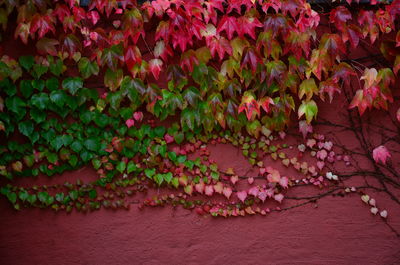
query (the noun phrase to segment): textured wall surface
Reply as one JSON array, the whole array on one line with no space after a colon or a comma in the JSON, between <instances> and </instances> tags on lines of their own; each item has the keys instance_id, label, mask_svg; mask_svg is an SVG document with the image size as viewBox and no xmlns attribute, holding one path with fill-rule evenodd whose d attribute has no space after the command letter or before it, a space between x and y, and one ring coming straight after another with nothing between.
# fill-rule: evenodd
<instances>
[{"instance_id":1,"label":"textured wall surface","mask_svg":"<svg viewBox=\"0 0 400 265\"><path fill-rule=\"evenodd\" d=\"M357 265L380 264L400 264L400 240L379 217L373 216L357 194L344 197L327 197L315 204L311 204L285 212L272 213L265 217L242 217L226 219L220 218L202 217L192 212L181 209L174 210L170 207L139 210L134 206L129 210L110 211L104 210L87 214L74 212L70 214L60 213L56 214L49 210L26 209L16 213L2 196L0 200L0 264L56 264L60 265L75 264L228 264L348 264ZM249 168L249 164L232 147L226 146L211 147L211 156L219 163L221 168L233 167L238 174L245 174ZM59 177L47 178L41 177L38 181L42 183L62 183L66 180L72 181L78 178L85 180L95 179L94 172L88 168L73 172L66 173ZM400 215L399 208L388 196L376 195L378 206L389 210L388 222L400 231ZM338 111L347 108L337 100L320 110L319 116L332 120L339 120L344 117ZM4 45L6 53L28 53L32 47L16 49L10 42ZM354 141L353 136L343 133L337 135L341 142L352 148ZM309 191L315 194L319 192L316 187ZM330 132L328 128L320 128L321 131ZM97 84L101 84L102 80L99 76ZM373 112L378 115L386 115L381 112Z\"/></svg>"}]
</instances>

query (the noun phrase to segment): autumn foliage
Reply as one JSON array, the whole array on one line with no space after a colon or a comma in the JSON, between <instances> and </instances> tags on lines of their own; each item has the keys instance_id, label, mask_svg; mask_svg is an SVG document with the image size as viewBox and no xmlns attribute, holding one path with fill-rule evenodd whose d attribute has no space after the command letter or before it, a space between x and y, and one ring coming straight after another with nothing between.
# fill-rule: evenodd
<instances>
[{"instance_id":1,"label":"autumn foliage","mask_svg":"<svg viewBox=\"0 0 400 265\"><path fill-rule=\"evenodd\" d=\"M1 146L0 174L11 180L16 175L56 174L91 163L101 177L89 187L67 186L68 191L54 195L43 190L33 199L35 193L8 185L1 191L19 209L18 200L55 208L88 207L98 208L100 204L110 204L109 193L119 193L117 186L139 185L138 190L143 189L142 179L157 185L181 190L185 195L202 194L209 196L219 193L229 200L233 192L243 204L252 196L263 203L268 197L280 203L284 197L283 192L293 183L274 169L262 164L260 155L253 150L259 148L305 175L315 177L315 186L322 185L322 173L326 159L337 157L330 144L318 135L313 136L309 149L319 161L319 165L312 168L288 157L278 150L286 147L269 143L272 131L281 132L280 138L284 139L283 131L297 125L304 138L312 135L312 122L317 119L320 104L328 104L355 79L359 84L348 105L348 109L357 108L360 115L373 108L387 110L394 99L392 94L400 69L400 1L372 1L368 4L360 4L356 1L334 2L318 6L304 0L203 0L199 1L165 0L149 1L139 5L133 0L92 0L87 7L79 6L79 1L7 0L0 3L0 21L3 39L11 37L7 33L11 28L16 41L35 48L35 54L13 58L6 53L12 49L1 44L2 59L0 65L0 132L8 141ZM190 161L186 155L199 150L207 157L207 149L201 145L209 142L214 135L214 141L240 146L252 165L259 167L269 185L244 191L235 190L235 172L224 172L225 178L212 161ZM384 62L378 67L365 67L351 53L361 42L377 48ZM373 150L373 159L384 165L391 155L383 145ZM11 136L17 132L29 142L23 148L11 143ZM169 127L155 126L156 122L172 118L178 121ZM86 83L102 78L101 87L86 87ZM71 119L79 123L62 124L62 119ZM176 203L174 196L159 200ZM106 190L107 197L98 194L99 187ZM245 208L247 213L266 211ZM172 144L183 145L173 151ZM127 206L121 201L113 206ZM162 204L151 200L148 204ZM400 109L397 116L400 122Z\"/></svg>"}]
</instances>

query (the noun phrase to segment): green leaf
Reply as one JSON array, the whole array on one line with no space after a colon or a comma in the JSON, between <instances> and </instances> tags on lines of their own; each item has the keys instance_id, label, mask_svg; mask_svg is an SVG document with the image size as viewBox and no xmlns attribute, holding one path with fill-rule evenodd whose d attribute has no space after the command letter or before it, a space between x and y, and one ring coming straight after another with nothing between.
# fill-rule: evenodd
<instances>
[{"instance_id":1,"label":"green leaf","mask_svg":"<svg viewBox=\"0 0 400 265\"><path fill-rule=\"evenodd\" d=\"M172 178L171 182L172 186L174 186L176 188L180 187L179 186L179 179L177 177L173 177L175 178Z\"/></svg>"},{"instance_id":2,"label":"green leaf","mask_svg":"<svg viewBox=\"0 0 400 265\"><path fill-rule=\"evenodd\" d=\"M56 202L57 201L61 203L64 201L64 193L62 192L58 193L55 195Z\"/></svg>"},{"instance_id":3,"label":"green leaf","mask_svg":"<svg viewBox=\"0 0 400 265\"><path fill-rule=\"evenodd\" d=\"M174 139L177 144L181 144L184 140L184 133L180 132L174 134Z\"/></svg>"},{"instance_id":4,"label":"green leaf","mask_svg":"<svg viewBox=\"0 0 400 265\"><path fill-rule=\"evenodd\" d=\"M79 153L82 149L83 147L80 141L79 140L75 140L71 145L72 146L70 146L73 151L77 153Z\"/></svg>"},{"instance_id":5,"label":"green leaf","mask_svg":"<svg viewBox=\"0 0 400 265\"><path fill-rule=\"evenodd\" d=\"M40 78L43 74L47 73L47 72L49 68L47 66L40 64L34 64L33 67L34 72L33 76L37 79L41 79Z\"/></svg>"},{"instance_id":6,"label":"green leaf","mask_svg":"<svg viewBox=\"0 0 400 265\"><path fill-rule=\"evenodd\" d=\"M146 168L144 171L145 175L149 178L151 179L155 174L156 170L155 168L149 169L150 168Z\"/></svg>"},{"instance_id":7,"label":"green leaf","mask_svg":"<svg viewBox=\"0 0 400 265\"><path fill-rule=\"evenodd\" d=\"M177 157L177 162L180 164L184 163L186 161L187 157L185 155L181 155Z\"/></svg>"},{"instance_id":8,"label":"green leaf","mask_svg":"<svg viewBox=\"0 0 400 265\"><path fill-rule=\"evenodd\" d=\"M78 65L79 70L83 78L86 79L90 77L92 75L98 75L99 71L99 67L95 61L91 62L88 58L84 57L82 57L79 62Z\"/></svg>"},{"instance_id":9,"label":"green leaf","mask_svg":"<svg viewBox=\"0 0 400 265\"><path fill-rule=\"evenodd\" d=\"M48 94L42 93L38 93L40 94L34 94L31 99L31 104L35 106L41 110L47 109L46 108L50 101Z\"/></svg>"},{"instance_id":10,"label":"green leaf","mask_svg":"<svg viewBox=\"0 0 400 265\"><path fill-rule=\"evenodd\" d=\"M5 101L5 106L6 104L7 109L17 114L21 113L23 111L27 112L26 111L24 107L26 106L25 102L20 98L15 96L13 97L7 97Z\"/></svg>"},{"instance_id":11,"label":"green leaf","mask_svg":"<svg viewBox=\"0 0 400 265\"><path fill-rule=\"evenodd\" d=\"M50 63L50 72L55 75L58 76L65 70L65 67L62 60L57 58L55 62ZM49 62L51 61L50 59Z\"/></svg>"},{"instance_id":12,"label":"green leaf","mask_svg":"<svg viewBox=\"0 0 400 265\"><path fill-rule=\"evenodd\" d=\"M25 201L29 198L29 193L25 190L23 190L19 192L18 196L20 200Z\"/></svg>"},{"instance_id":13,"label":"green leaf","mask_svg":"<svg viewBox=\"0 0 400 265\"><path fill-rule=\"evenodd\" d=\"M80 113L80 118L83 123L86 124L90 123L93 119L94 115L94 113L90 111L85 111Z\"/></svg>"},{"instance_id":14,"label":"green leaf","mask_svg":"<svg viewBox=\"0 0 400 265\"><path fill-rule=\"evenodd\" d=\"M142 92L146 91L146 89L141 79L132 79L128 76L125 76L121 84L120 90L122 91L124 96L127 96L130 100L132 102L137 102L138 100L138 92L142 94Z\"/></svg>"},{"instance_id":15,"label":"green leaf","mask_svg":"<svg viewBox=\"0 0 400 265\"><path fill-rule=\"evenodd\" d=\"M34 89L31 84L31 81L29 80L21 80L20 85L20 89L21 93L25 98L29 98L32 94L34 90Z\"/></svg>"},{"instance_id":16,"label":"green leaf","mask_svg":"<svg viewBox=\"0 0 400 265\"><path fill-rule=\"evenodd\" d=\"M34 57L30 55L28 56L20 56L19 59L19 64L27 71L29 71L32 67L34 64Z\"/></svg>"},{"instance_id":17,"label":"green leaf","mask_svg":"<svg viewBox=\"0 0 400 265\"><path fill-rule=\"evenodd\" d=\"M51 145L57 152L63 145L63 140L61 135L57 136L51 141Z\"/></svg>"},{"instance_id":18,"label":"green leaf","mask_svg":"<svg viewBox=\"0 0 400 265\"><path fill-rule=\"evenodd\" d=\"M177 158L177 154L174 152L168 152L168 156L171 161L176 162Z\"/></svg>"},{"instance_id":19,"label":"green leaf","mask_svg":"<svg viewBox=\"0 0 400 265\"><path fill-rule=\"evenodd\" d=\"M59 87L59 82L57 78L53 77L51 78L46 80L45 83L46 88L50 91L53 91L58 89Z\"/></svg>"},{"instance_id":20,"label":"green leaf","mask_svg":"<svg viewBox=\"0 0 400 265\"><path fill-rule=\"evenodd\" d=\"M30 111L30 117L38 124L42 122L46 119L46 113L42 111L37 109L38 108L32 108Z\"/></svg>"},{"instance_id":21,"label":"green leaf","mask_svg":"<svg viewBox=\"0 0 400 265\"><path fill-rule=\"evenodd\" d=\"M8 96L14 96L17 92L16 86L9 80L11 79L6 78L0 81L0 89L4 91Z\"/></svg>"},{"instance_id":22,"label":"green leaf","mask_svg":"<svg viewBox=\"0 0 400 265\"><path fill-rule=\"evenodd\" d=\"M62 137L63 144L65 147L69 146L72 142L73 141L73 137L71 135L65 134Z\"/></svg>"},{"instance_id":23,"label":"green leaf","mask_svg":"<svg viewBox=\"0 0 400 265\"><path fill-rule=\"evenodd\" d=\"M14 192L8 192L7 195L8 200L13 204L15 204L17 199L17 194Z\"/></svg>"},{"instance_id":24,"label":"green leaf","mask_svg":"<svg viewBox=\"0 0 400 265\"><path fill-rule=\"evenodd\" d=\"M89 191L88 194L90 199L96 199L97 195L97 191L94 189L93 189Z\"/></svg>"},{"instance_id":25,"label":"green leaf","mask_svg":"<svg viewBox=\"0 0 400 265\"><path fill-rule=\"evenodd\" d=\"M122 161L121 161L119 162L118 163L116 169L121 173L123 173L125 171L126 167L126 163Z\"/></svg>"},{"instance_id":26,"label":"green leaf","mask_svg":"<svg viewBox=\"0 0 400 265\"><path fill-rule=\"evenodd\" d=\"M78 197L78 191L74 190L73 190L69 192L69 197L73 200L75 201Z\"/></svg>"},{"instance_id":27,"label":"green leaf","mask_svg":"<svg viewBox=\"0 0 400 265\"><path fill-rule=\"evenodd\" d=\"M64 79L62 83L62 87L65 89L66 89L73 95L75 95L78 91L78 90L83 88L83 82L82 78L78 77L69 77L65 79Z\"/></svg>"},{"instance_id":28,"label":"green leaf","mask_svg":"<svg viewBox=\"0 0 400 265\"><path fill-rule=\"evenodd\" d=\"M112 71L112 70L108 68L104 76L104 85L110 89L111 91L115 91L118 87L119 88L122 82L123 78L123 71L120 69L115 70L117 71Z\"/></svg>"},{"instance_id":29,"label":"green leaf","mask_svg":"<svg viewBox=\"0 0 400 265\"><path fill-rule=\"evenodd\" d=\"M38 197L34 194L31 194L27 199L28 202L32 205L36 202L37 198Z\"/></svg>"},{"instance_id":30,"label":"green leaf","mask_svg":"<svg viewBox=\"0 0 400 265\"><path fill-rule=\"evenodd\" d=\"M39 91L43 91L43 90L45 86L45 84L44 80L40 80L37 79L33 80L32 79L32 83L31 81L33 88L34 88L38 90Z\"/></svg>"},{"instance_id":31,"label":"green leaf","mask_svg":"<svg viewBox=\"0 0 400 265\"><path fill-rule=\"evenodd\" d=\"M78 157L76 155L72 155L70 156L68 161L71 166L75 167L77 165L78 161Z\"/></svg>"},{"instance_id":32,"label":"green leaf","mask_svg":"<svg viewBox=\"0 0 400 265\"><path fill-rule=\"evenodd\" d=\"M169 184L171 181L173 177L173 174L170 172L169 172L165 174L164 173L163 177L165 181Z\"/></svg>"},{"instance_id":33,"label":"green leaf","mask_svg":"<svg viewBox=\"0 0 400 265\"><path fill-rule=\"evenodd\" d=\"M85 147L87 149L91 151L98 152L101 147L101 145L98 139L93 138L89 138L85 140L83 144Z\"/></svg>"},{"instance_id":34,"label":"green leaf","mask_svg":"<svg viewBox=\"0 0 400 265\"><path fill-rule=\"evenodd\" d=\"M58 157L56 153L52 153L48 152L46 155L46 157L48 161L49 162L53 164L54 164L58 161Z\"/></svg>"},{"instance_id":35,"label":"green leaf","mask_svg":"<svg viewBox=\"0 0 400 265\"><path fill-rule=\"evenodd\" d=\"M111 108L115 109L113 110L118 110L120 106L121 100L122 102L123 96L122 91L119 91L115 92L111 92L107 94L107 100L109 101Z\"/></svg>"},{"instance_id":36,"label":"green leaf","mask_svg":"<svg viewBox=\"0 0 400 265\"><path fill-rule=\"evenodd\" d=\"M130 161L127 166L127 172L128 174L132 172L137 170L137 168L136 164L132 161Z\"/></svg>"},{"instance_id":37,"label":"green leaf","mask_svg":"<svg viewBox=\"0 0 400 265\"><path fill-rule=\"evenodd\" d=\"M210 174L213 179L215 180L219 180L219 173L214 171L213 170Z\"/></svg>"},{"instance_id":38,"label":"green leaf","mask_svg":"<svg viewBox=\"0 0 400 265\"><path fill-rule=\"evenodd\" d=\"M167 129L163 126L159 126L155 128L154 127L154 132L156 137L160 138L164 137L166 130Z\"/></svg>"},{"instance_id":39,"label":"green leaf","mask_svg":"<svg viewBox=\"0 0 400 265\"><path fill-rule=\"evenodd\" d=\"M316 117L316 116L318 112L318 108L314 100L309 100L311 101L303 101L298 110L298 116L299 118L303 116L305 114L307 122L308 123L310 123L313 118Z\"/></svg>"},{"instance_id":40,"label":"green leaf","mask_svg":"<svg viewBox=\"0 0 400 265\"><path fill-rule=\"evenodd\" d=\"M18 125L19 130L21 133L29 138L30 138L34 130L34 125L32 121L28 120L26 121L20 122Z\"/></svg>"},{"instance_id":41,"label":"green leaf","mask_svg":"<svg viewBox=\"0 0 400 265\"><path fill-rule=\"evenodd\" d=\"M299 93L299 99L302 99L305 94L306 96L306 101L308 101L312 98L313 94L317 95L319 91L319 90L315 82L314 78L309 78L311 79L304 80L300 85L298 95Z\"/></svg>"},{"instance_id":42,"label":"green leaf","mask_svg":"<svg viewBox=\"0 0 400 265\"><path fill-rule=\"evenodd\" d=\"M99 159L93 159L92 162L93 168L97 170L100 168L102 163L101 162Z\"/></svg>"},{"instance_id":43,"label":"green leaf","mask_svg":"<svg viewBox=\"0 0 400 265\"><path fill-rule=\"evenodd\" d=\"M50 96L50 100L55 103L58 107L63 107L66 102L67 98L67 94L62 90L55 90L51 92Z\"/></svg>"},{"instance_id":44,"label":"green leaf","mask_svg":"<svg viewBox=\"0 0 400 265\"><path fill-rule=\"evenodd\" d=\"M159 186L161 185L164 180L163 175L161 174L156 174L154 177L154 179Z\"/></svg>"},{"instance_id":45,"label":"green leaf","mask_svg":"<svg viewBox=\"0 0 400 265\"><path fill-rule=\"evenodd\" d=\"M38 196L37 196L39 200L39 201L48 206L52 204L54 201L54 197L49 195L47 192L43 191L44 192L38 192Z\"/></svg>"}]
</instances>

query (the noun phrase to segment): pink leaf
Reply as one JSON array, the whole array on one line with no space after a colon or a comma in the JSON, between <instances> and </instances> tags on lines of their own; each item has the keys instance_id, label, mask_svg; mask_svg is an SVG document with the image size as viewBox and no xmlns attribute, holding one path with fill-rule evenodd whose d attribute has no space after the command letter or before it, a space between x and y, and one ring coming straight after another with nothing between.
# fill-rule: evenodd
<instances>
[{"instance_id":1,"label":"pink leaf","mask_svg":"<svg viewBox=\"0 0 400 265\"><path fill-rule=\"evenodd\" d=\"M282 194L276 194L274 197L274 199L280 203L281 203L284 197Z\"/></svg>"},{"instance_id":2,"label":"pink leaf","mask_svg":"<svg viewBox=\"0 0 400 265\"><path fill-rule=\"evenodd\" d=\"M252 187L251 189L250 187L248 194L253 195L255 197L257 197L259 193L259 188L257 187Z\"/></svg>"},{"instance_id":3,"label":"pink leaf","mask_svg":"<svg viewBox=\"0 0 400 265\"><path fill-rule=\"evenodd\" d=\"M231 176L230 181L231 181L234 186L235 184L239 179L237 175L233 176Z\"/></svg>"},{"instance_id":4,"label":"pink leaf","mask_svg":"<svg viewBox=\"0 0 400 265\"><path fill-rule=\"evenodd\" d=\"M327 156L327 151L325 150L321 150L317 152L317 158L321 160L325 160Z\"/></svg>"},{"instance_id":5,"label":"pink leaf","mask_svg":"<svg viewBox=\"0 0 400 265\"><path fill-rule=\"evenodd\" d=\"M223 188L223 186L222 182L220 182L216 183L213 187L214 187L214 191L220 194L222 194L224 186Z\"/></svg>"},{"instance_id":6,"label":"pink leaf","mask_svg":"<svg viewBox=\"0 0 400 265\"><path fill-rule=\"evenodd\" d=\"M229 187L224 187L223 191L223 195L228 199L229 199L232 193L232 189Z\"/></svg>"},{"instance_id":7,"label":"pink leaf","mask_svg":"<svg viewBox=\"0 0 400 265\"><path fill-rule=\"evenodd\" d=\"M381 145L382 146L379 146L373 150L373 158L377 163L381 162L382 164L386 164L386 160L391 157L391 155L388 150L385 146Z\"/></svg>"},{"instance_id":8,"label":"pink leaf","mask_svg":"<svg viewBox=\"0 0 400 265\"><path fill-rule=\"evenodd\" d=\"M325 164L323 161L318 161L317 164L318 169L321 170L324 168Z\"/></svg>"},{"instance_id":9,"label":"pink leaf","mask_svg":"<svg viewBox=\"0 0 400 265\"><path fill-rule=\"evenodd\" d=\"M167 134L164 135L164 140L165 140L167 144L174 142L174 137L173 137L167 133Z\"/></svg>"},{"instance_id":10,"label":"pink leaf","mask_svg":"<svg viewBox=\"0 0 400 265\"><path fill-rule=\"evenodd\" d=\"M267 197L267 193L264 191L258 193L258 198L262 200L264 202L265 201Z\"/></svg>"},{"instance_id":11,"label":"pink leaf","mask_svg":"<svg viewBox=\"0 0 400 265\"><path fill-rule=\"evenodd\" d=\"M246 180L248 180L248 182L250 185L254 183L254 178L252 177L250 177Z\"/></svg>"},{"instance_id":12,"label":"pink leaf","mask_svg":"<svg viewBox=\"0 0 400 265\"><path fill-rule=\"evenodd\" d=\"M288 186L288 179L287 177L283 177L279 180L279 184L284 188L287 188Z\"/></svg>"},{"instance_id":13,"label":"pink leaf","mask_svg":"<svg viewBox=\"0 0 400 265\"><path fill-rule=\"evenodd\" d=\"M247 197L247 192L245 191L240 191L242 192L237 192L237 196L243 203Z\"/></svg>"},{"instance_id":14,"label":"pink leaf","mask_svg":"<svg viewBox=\"0 0 400 265\"><path fill-rule=\"evenodd\" d=\"M299 122L299 130L302 134L305 139L308 133L312 133L313 131L313 127L304 120L300 121Z\"/></svg>"},{"instance_id":15,"label":"pink leaf","mask_svg":"<svg viewBox=\"0 0 400 265\"><path fill-rule=\"evenodd\" d=\"M399 122L400 122L400 108L399 108L396 113L396 117Z\"/></svg>"},{"instance_id":16,"label":"pink leaf","mask_svg":"<svg viewBox=\"0 0 400 265\"><path fill-rule=\"evenodd\" d=\"M212 196L214 192L214 189L212 185L207 185L205 188L205 194L208 196Z\"/></svg>"},{"instance_id":17,"label":"pink leaf","mask_svg":"<svg viewBox=\"0 0 400 265\"><path fill-rule=\"evenodd\" d=\"M204 182L199 182L201 183L195 184L195 188L198 193L202 194L204 191L205 186Z\"/></svg>"},{"instance_id":18,"label":"pink leaf","mask_svg":"<svg viewBox=\"0 0 400 265\"><path fill-rule=\"evenodd\" d=\"M136 111L133 115L133 118L137 121L141 121L143 118L143 112L139 111L137 113Z\"/></svg>"},{"instance_id":19,"label":"pink leaf","mask_svg":"<svg viewBox=\"0 0 400 265\"><path fill-rule=\"evenodd\" d=\"M128 128L132 127L134 125L135 121L132 119L127 119L129 120L125 120L127 121L125 122Z\"/></svg>"}]
</instances>

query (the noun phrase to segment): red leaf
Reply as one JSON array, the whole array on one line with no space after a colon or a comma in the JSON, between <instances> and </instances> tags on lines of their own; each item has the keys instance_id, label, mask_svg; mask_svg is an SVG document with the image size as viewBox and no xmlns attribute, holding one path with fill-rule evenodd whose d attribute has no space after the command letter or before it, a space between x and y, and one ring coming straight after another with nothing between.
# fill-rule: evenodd
<instances>
[{"instance_id":1,"label":"red leaf","mask_svg":"<svg viewBox=\"0 0 400 265\"><path fill-rule=\"evenodd\" d=\"M100 16L97 11L91 11L87 13L87 18L91 20L89 21L91 21L93 25L96 25L100 18Z\"/></svg>"},{"instance_id":2,"label":"red leaf","mask_svg":"<svg viewBox=\"0 0 400 265\"><path fill-rule=\"evenodd\" d=\"M338 92L340 95L341 91L339 85L331 79L329 79L327 80L319 83L319 90L320 96L323 101L325 100L324 93L327 93L329 97L329 102L331 103L333 99L333 96L334 92Z\"/></svg>"},{"instance_id":3,"label":"red leaf","mask_svg":"<svg viewBox=\"0 0 400 265\"><path fill-rule=\"evenodd\" d=\"M85 19L86 17L86 12L83 8L75 6L72 10L74 18L76 22L79 22Z\"/></svg>"},{"instance_id":4,"label":"red leaf","mask_svg":"<svg viewBox=\"0 0 400 265\"><path fill-rule=\"evenodd\" d=\"M157 81L159 77L159 74L161 71L163 63L160 59L153 59L149 61L149 66L150 70L155 78Z\"/></svg>"},{"instance_id":5,"label":"red leaf","mask_svg":"<svg viewBox=\"0 0 400 265\"><path fill-rule=\"evenodd\" d=\"M363 26L363 34L365 38L369 33L371 43L374 43L379 33L379 29L376 24L375 21L376 17L374 12L370 10L360 10L359 16L358 17L358 21L361 26Z\"/></svg>"},{"instance_id":6,"label":"red leaf","mask_svg":"<svg viewBox=\"0 0 400 265\"><path fill-rule=\"evenodd\" d=\"M37 30L38 32L38 37L41 38L50 31L54 33L55 35L55 29L54 24L55 22L53 17L47 14L42 16L40 14L36 14L33 18L31 23L30 32L32 35L36 33Z\"/></svg>"},{"instance_id":7,"label":"red leaf","mask_svg":"<svg viewBox=\"0 0 400 265\"><path fill-rule=\"evenodd\" d=\"M267 79L268 86L272 85L272 82L275 81L278 83L282 83L284 79L284 76L287 70L287 68L285 64L281 61L280 60L278 61L269 61L266 66L267 66L267 71L268 81Z\"/></svg>"},{"instance_id":8,"label":"red leaf","mask_svg":"<svg viewBox=\"0 0 400 265\"><path fill-rule=\"evenodd\" d=\"M136 64L141 65L142 62L140 50L136 47L138 46L129 46L125 51L124 56L124 60L127 66L129 71L133 68Z\"/></svg>"},{"instance_id":9,"label":"red leaf","mask_svg":"<svg viewBox=\"0 0 400 265\"><path fill-rule=\"evenodd\" d=\"M53 15L57 16L60 22L63 23L65 17L70 16L71 14L70 10L67 5L61 4L57 4L57 5L54 11L53 10Z\"/></svg>"},{"instance_id":10,"label":"red leaf","mask_svg":"<svg viewBox=\"0 0 400 265\"><path fill-rule=\"evenodd\" d=\"M154 56L157 58L161 57L164 61L167 61L168 56L173 56L173 52L171 48L170 47L166 45L164 41L158 41L155 46L154 51Z\"/></svg>"},{"instance_id":11,"label":"red leaf","mask_svg":"<svg viewBox=\"0 0 400 265\"><path fill-rule=\"evenodd\" d=\"M320 44L318 48L326 50L329 55L334 58L339 54L339 51L343 53L346 53L346 49L341 37L337 34L324 34L321 39L321 40Z\"/></svg>"},{"instance_id":12,"label":"red leaf","mask_svg":"<svg viewBox=\"0 0 400 265\"><path fill-rule=\"evenodd\" d=\"M302 2L297 0L284 0L286 1L282 1L281 8L282 11L284 15L287 15L287 13L290 13L292 17L296 17L301 10L303 9L302 4Z\"/></svg>"},{"instance_id":13,"label":"red leaf","mask_svg":"<svg viewBox=\"0 0 400 265\"><path fill-rule=\"evenodd\" d=\"M241 103L239 106L238 111L238 113L240 113L244 111L246 112L246 116L248 120L251 120L253 115L254 110L259 116L260 114L260 108L259 104L256 100L254 96L250 91L246 91L243 95Z\"/></svg>"},{"instance_id":14,"label":"red leaf","mask_svg":"<svg viewBox=\"0 0 400 265\"><path fill-rule=\"evenodd\" d=\"M330 11L330 22L335 24L335 25L338 29L343 30L347 21L348 20L352 19L352 16L349 10L344 6L341 5L336 8Z\"/></svg>"},{"instance_id":15,"label":"red leaf","mask_svg":"<svg viewBox=\"0 0 400 265\"><path fill-rule=\"evenodd\" d=\"M377 147L373 150L373 158L375 161L375 162L379 163L379 162L385 165L386 164L386 160L391 157L391 155L388 150L385 146L382 145Z\"/></svg>"},{"instance_id":16,"label":"red leaf","mask_svg":"<svg viewBox=\"0 0 400 265\"><path fill-rule=\"evenodd\" d=\"M39 52L40 53L44 55L51 54L49 55L56 56L57 54L57 50L55 46L59 44L59 43L56 39L42 38L37 41L36 46Z\"/></svg>"},{"instance_id":17,"label":"red leaf","mask_svg":"<svg viewBox=\"0 0 400 265\"><path fill-rule=\"evenodd\" d=\"M79 40L75 35L71 34L70 34L66 36L62 43L62 52L67 52L71 58L76 52L77 52L81 50L82 48L81 44Z\"/></svg>"},{"instance_id":18,"label":"red leaf","mask_svg":"<svg viewBox=\"0 0 400 265\"><path fill-rule=\"evenodd\" d=\"M169 21L161 21L158 25L156 30L155 39L155 40L159 40L161 38L165 40L167 40L169 39L170 29Z\"/></svg>"},{"instance_id":19,"label":"red leaf","mask_svg":"<svg viewBox=\"0 0 400 265\"><path fill-rule=\"evenodd\" d=\"M354 25L349 25L344 32L343 31L342 38L344 43L348 41L346 40L350 40L350 43L353 49L357 47L359 42L359 38L363 36L362 35L360 28Z\"/></svg>"},{"instance_id":20,"label":"red leaf","mask_svg":"<svg viewBox=\"0 0 400 265\"><path fill-rule=\"evenodd\" d=\"M180 64L183 70L186 65L186 69L188 69L191 73L193 70L194 65L198 65L199 63L198 58L197 60L196 53L191 49L182 54Z\"/></svg>"},{"instance_id":21,"label":"red leaf","mask_svg":"<svg viewBox=\"0 0 400 265\"><path fill-rule=\"evenodd\" d=\"M339 80L341 80L347 83L349 83L350 79L350 76L354 75L355 77L356 75L356 73L350 65L342 62L338 65L335 66L333 70L332 80L337 83L338 83Z\"/></svg>"},{"instance_id":22,"label":"red leaf","mask_svg":"<svg viewBox=\"0 0 400 265\"><path fill-rule=\"evenodd\" d=\"M268 97L263 97L265 98L260 99L258 103L259 103L259 105L263 108L266 113L269 113L270 111L270 105L274 105L274 100L273 102L272 98Z\"/></svg>"},{"instance_id":23,"label":"red leaf","mask_svg":"<svg viewBox=\"0 0 400 265\"><path fill-rule=\"evenodd\" d=\"M371 107L372 105L372 100L371 96L367 95L364 95L364 94L363 90L359 89L360 90L357 90L356 94L353 99L349 106L349 109L356 107L358 107L359 113L361 115L364 113L367 107Z\"/></svg>"},{"instance_id":24,"label":"red leaf","mask_svg":"<svg viewBox=\"0 0 400 265\"><path fill-rule=\"evenodd\" d=\"M220 32L225 31L227 35L229 40L231 40L235 31L238 32L238 26L236 17L224 15L220 21L218 25L217 30L218 34L220 34Z\"/></svg>"},{"instance_id":25,"label":"red leaf","mask_svg":"<svg viewBox=\"0 0 400 265\"><path fill-rule=\"evenodd\" d=\"M19 23L16 29L14 34L14 38L17 39L19 36L21 40L24 44L27 44L30 31L30 23Z\"/></svg>"},{"instance_id":26,"label":"red leaf","mask_svg":"<svg viewBox=\"0 0 400 265\"><path fill-rule=\"evenodd\" d=\"M176 31L178 32L174 32L172 42L174 49L179 45L180 48L182 52L186 51L186 48L188 44L191 45L193 44L192 38L190 34L184 31Z\"/></svg>"},{"instance_id":27,"label":"red leaf","mask_svg":"<svg viewBox=\"0 0 400 265\"><path fill-rule=\"evenodd\" d=\"M262 27L263 25L257 18L251 17L241 16L243 17L239 17L237 21L237 25L241 25L238 28L238 32L239 36L243 37L245 33L246 34L247 34L254 39L256 38L255 35L255 31L256 27Z\"/></svg>"},{"instance_id":28,"label":"red leaf","mask_svg":"<svg viewBox=\"0 0 400 265\"><path fill-rule=\"evenodd\" d=\"M247 65L250 65L251 69L254 75L256 71L258 63L261 61L260 59L253 49L248 49L243 59L242 65L241 66L242 68Z\"/></svg>"},{"instance_id":29,"label":"red leaf","mask_svg":"<svg viewBox=\"0 0 400 265\"><path fill-rule=\"evenodd\" d=\"M214 57L216 52L217 52L220 59L221 61L224 57L225 51L228 55L232 55L232 48L229 41L226 38L222 37L215 37L217 38L212 38L208 46L210 50L212 56Z\"/></svg>"}]
</instances>

